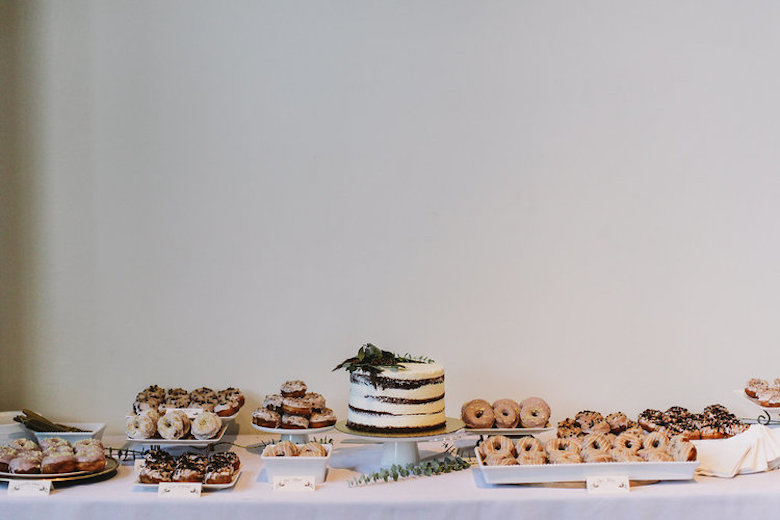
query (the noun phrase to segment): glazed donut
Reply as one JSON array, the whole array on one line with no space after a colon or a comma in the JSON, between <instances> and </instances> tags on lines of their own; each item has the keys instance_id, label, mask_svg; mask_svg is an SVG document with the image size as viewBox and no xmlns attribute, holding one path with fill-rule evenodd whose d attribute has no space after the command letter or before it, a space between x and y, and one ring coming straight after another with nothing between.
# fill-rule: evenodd
<instances>
[{"instance_id":1,"label":"glazed donut","mask_svg":"<svg viewBox=\"0 0 780 520\"><path fill-rule=\"evenodd\" d=\"M126 432L129 439L148 439L153 437L157 431L157 424L149 415L145 414L130 416L126 422Z\"/></svg>"},{"instance_id":2,"label":"glazed donut","mask_svg":"<svg viewBox=\"0 0 780 520\"><path fill-rule=\"evenodd\" d=\"M9 472L16 474L37 474L41 472L41 462L42 458L34 455L34 452L28 451L19 454L8 463Z\"/></svg>"},{"instance_id":3,"label":"glazed donut","mask_svg":"<svg viewBox=\"0 0 780 520\"><path fill-rule=\"evenodd\" d=\"M510 399L501 399L494 402L492 406L495 417L495 424L497 428L516 428L520 421L519 407L516 402Z\"/></svg>"},{"instance_id":4,"label":"glazed donut","mask_svg":"<svg viewBox=\"0 0 780 520\"><path fill-rule=\"evenodd\" d=\"M642 448L646 450L659 450L663 451L666 450L669 440L667 436L660 432L656 431L648 434L643 438L642 443Z\"/></svg>"},{"instance_id":5,"label":"glazed donut","mask_svg":"<svg viewBox=\"0 0 780 520\"><path fill-rule=\"evenodd\" d=\"M73 444L73 449L77 452L83 449L92 447L96 447L103 451L104 447L101 441L93 438L83 439L78 441Z\"/></svg>"},{"instance_id":6,"label":"glazed donut","mask_svg":"<svg viewBox=\"0 0 780 520\"><path fill-rule=\"evenodd\" d=\"M326 448L322 444L314 442L308 442L299 448L299 456L304 457L326 457L328 453Z\"/></svg>"},{"instance_id":7,"label":"glazed donut","mask_svg":"<svg viewBox=\"0 0 780 520\"><path fill-rule=\"evenodd\" d=\"M67 451L54 451L44 456L41 462L41 473L47 474L64 473L76 471L76 459L71 449Z\"/></svg>"},{"instance_id":8,"label":"glazed donut","mask_svg":"<svg viewBox=\"0 0 780 520\"><path fill-rule=\"evenodd\" d=\"M597 449L590 448L584 449L580 452L582 458L585 463L598 463L613 462L614 460L608 451Z\"/></svg>"},{"instance_id":9,"label":"glazed donut","mask_svg":"<svg viewBox=\"0 0 780 520\"><path fill-rule=\"evenodd\" d=\"M307 388L306 383L300 380L290 380L281 385L280 390L284 397L294 397L298 398L302 397L306 394Z\"/></svg>"},{"instance_id":10,"label":"glazed donut","mask_svg":"<svg viewBox=\"0 0 780 520\"><path fill-rule=\"evenodd\" d=\"M554 451L549 454L549 460L551 464L572 464L581 463L582 459L579 453L577 453L566 451Z\"/></svg>"},{"instance_id":11,"label":"glazed donut","mask_svg":"<svg viewBox=\"0 0 780 520\"><path fill-rule=\"evenodd\" d=\"M8 465L10 461L18 456L19 452L17 449L10 446L0 446L0 472L9 472Z\"/></svg>"},{"instance_id":12,"label":"glazed donut","mask_svg":"<svg viewBox=\"0 0 780 520\"><path fill-rule=\"evenodd\" d=\"M158 420L157 427L158 432L162 438L169 440L177 440L186 436L189 432L190 426L190 422L186 415L182 412L176 411L169 411Z\"/></svg>"},{"instance_id":13,"label":"glazed donut","mask_svg":"<svg viewBox=\"0 0 780 520\"><path fill-rule=\"evenodd\" d=\"M283 398L281 394L271 394L265 396L263 403L263 407L280 413L282 412L282 404Z\"/></svg>"},{"instance_id":14,"label":"glazed donut","mask_svg":"<svg viewBox=\"0 0 780 520\"><path fill-rule=\"evenodd\" d=\"M106 459L104 451L102 448L95 445L80 450L75 453L75 457L76 469L80 471L99 471L105 468L106 464Z\"/></svg>"},{"instance_id":15,"label":"glazed donut","mask_svg":"<svg viewBox=\"0 0 780 520\"><path fill-rule=\"evenodd\" d=\"M218 392L219 397L220 401L224 400L226 401L230 401L234 400L239 402L239 408L245 404L245 398L241 390L233 387L229 387L225 389Z\"/></svg>"},{"instance_id":16,"label":"glazed donut","mask_svg":"<svg viewBox=\"0 0 780 520\"><path fill-rule=\"evenodd\" d=\"M518 463L522 465L543 465L547 463L547 458L546 454L542 451L524 451L519 454L517 458Z\"/></svg>"},{"instance_id":17,"label":"glazed donut","mask_svg":"<svg viewBox=\"0 0 780 520\"><path fill-rule=\"evenodd\" d=\"M11 447L16 449L20 451L41 451L40 446L34 442L28 439L23 438L13 440L10 444Z\"/></svg>"},{"instance_id":18,"label":"glazed donut","mask_svg":"<svg viewBox=\"0 0 780 520\"><path fill-rule=\"evenodd\" d=\"M63 446L70 448L70 443L62 438L54 437L44 438L40 440L39 444L41 451L45 452Z\"/></svg>"},{"instance_id":19,"label":"glazed donut","mask_svg":"<svg viewBox=\"0 0 780 520\"><path fill-rule=\"evenodd\" d=\"M613 448L609 453L613 460L617 462L642 462L645 460L634 452L625 449L617 448Z\"/></svg>"},{"instance_id":20,"label":"glazed donut","mask_svg":"<svg viewBox=\"0 0 780 520\"><path fill-rule=\"evenodd\" d=\"M203 440L211 439L217 436L222 427L222 420L215 413L204 411L194 418L191 425L191 430L192 434L196 439Z\"/></svg>"},{"instance_id":21,"label":"glazed donut","mask_svg":"<svg viewBox=\"0 0 780 520\"><path fill-rule=\"evenodd\" d=\"M517 454L513 441L509 438L505 436L500 435L498 436L493 436L489 437L480 444L480 451L485 456L498 453L505 454L515 457Z\"/></svg>"},{"instance_id":22,"label":"glazed donut","mask_svg":"<svg viewBox=\"0 0 780 520\"><path fill-rule=\"evenodd\" d=\"M651 449L649 450L640 450L639 454L648 462L670 462L675 461L673 457L664 451L659 449Z\"/></svg>"},{"instance_id":23,"label":"glazed donut","mask_svg":"<svg viewBox=\"0 0 780 520\"><path fill-rule=\"evenodd\" d=\"M279 413L270 409L264 408L259 408L252 412L252 419L253 423L261 427L274 428L278 428L281 424L281 417Z\"/></svg>"},{"instance_id":24,"label":"glazed donut","mask_svg":"<svg viewBox=\"0 0 780 520\"><path fill-rule=\"evenodd\" d=\"M484 464L490 466L518 465L518 461L513 457L505 453L493 453L495 454L490 454L484 457Z\"/></svg>"},{"instance_id":25,"label":"glazed donut","mask_svg":"<svg viewBox=\"0 0 780 520\"><path fill-rule=\"evenodd\" d=\"M230 464L219 461L210 461L207 466L204 476L203 482L206 484L228 484L232 482L235 471Z\"/></svg>"},{"instance_id":26,"label":"glazed donut","mask_svg":"<svg viewBox=\"0 0 780 520\"><path fill-rule=\"evenodd\" d=\"M241 406L240 402L234 397L228 397L220 393L220 398L214 406L213 412L222 417L229 417L239 412Z\"/></svg>"},{"instance_id":27,"label":"glazed donut","mask_svg":"<svg viewBox=\"0 0 780 520\"><path fill-rule=\"evenodd\" d=\"M579 445L571 439L565 438L554 438L547 441L545 445L545 450L551 457L554 452L563 451L579 454L580 449Z\"/></svg>"},{"instance_id":28,"label":"glazed donut","mask_svg":"<svg viewBox=\"0 0 780 520\"><path fill-rule=\"evenodd\" d=\"M625 450L630 453L634 454L640 450L642 446L642 442L644 435L640 436L630 431L626 431L617 436L613 443L613 448L621 450Z\"/></svg>"},{"instance_id":29,"label":"glazed donut","mask_svg":"<svg viewBox=\"0 0 780 520\"><path fill-rule=\"evenodd\" d=\"M537 439L533 437L527 436L529 437L523 437L517 441L516 446L516 450L519 455L526 453L538 452L545 453L544 445Z\"/></svg>"},{"instance_id":30,"label":"glazed donut","mask_svg":"<svg viewBox=\"0 0 780 520\"><path fill-rule=\"evenodd\" d=\"M586 450L590 449L594 450L607 451L612 448L612 442L606 434L600 433L592 433L585 436L582 441L581 450Z\"/></svg>"},{"instance_id":31,"label":"glazed donut","mask_svg":"<svg viewBox=\"0 0 780 520\"><path fill-rule=\"evenodd\" d=\"M487 401L480 399L476 399L463 404L461 411L461 418L468 428L491 428L495 421L495 415L492 407Z\"/></svg>"},{"instance_id":32,"label":"glazed donut","mask_svg":"<svg viewBox=\"0 0 780 520\"><path fill-rule=\"evenodd\" d=\"M616 412L609 415L605 418L610 427L612 433L621 433L630 427L630 421L624 412Z\"/></svg>"},{"instance_id":33,"label":"glazed donut","mask_svg":"<svg viewBox=\"0 0 780 520\"><path fill-rule=\"evenodd\" d=\"M520 408L520 423L523 428L538 428L546 426L549 420L551 411L549 405L542 399L538 397L530 397L525 399L519 404Z\"/></svg>"}]
</instances>

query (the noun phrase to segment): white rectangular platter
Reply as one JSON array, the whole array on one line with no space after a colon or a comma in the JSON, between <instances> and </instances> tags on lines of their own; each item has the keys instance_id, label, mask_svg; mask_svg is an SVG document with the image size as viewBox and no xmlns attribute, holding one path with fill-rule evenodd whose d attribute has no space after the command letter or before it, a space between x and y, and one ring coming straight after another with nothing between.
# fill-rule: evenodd
<instances>
[{"instance_id":1,"label":"white rectangular platter","mask_svg":"<svg viewBox=\"0 0 780 520\"><path fill-rule=\"evenodd\" d=\"M222 484L202 484L202 489L207 490L214 490L227 489L233 487L236 483L242 471L238 471L233 475L233 479L230 483ZM155 484L143 483L136 479L135 486L143 488L158 488L160 484Z\"/></svg>"},{"instance_id":2,"label":"white rectangular platter","mask_svg":"<svg viewBox=\"0 0 780 520\"><path fill-rule=\"evenodd\" d=\"M486 484L519 484L565 482L585 482L588 477L609 476L627 476L629 480L693 480L696 469L699 465L699 461L689 462L639 462L631 463L619 462L535 465L485 466L478 454L479 470L481 470Z\"/></svg>"}]
</instances>

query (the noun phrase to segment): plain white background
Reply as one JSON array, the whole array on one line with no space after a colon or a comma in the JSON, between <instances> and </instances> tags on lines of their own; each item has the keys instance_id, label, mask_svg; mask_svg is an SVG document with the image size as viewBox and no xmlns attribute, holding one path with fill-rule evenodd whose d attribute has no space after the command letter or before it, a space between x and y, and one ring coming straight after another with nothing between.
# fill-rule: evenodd
<instances>
[{"instance_id":1,"label":"plain white background","mask_svg":"<svg viewBox=\"0 0 780 520\"><path fill-rule=\"evenodd\" d=\"M466 399L543 396L557 420L584 408L608 412L725 403L741 415L754 414L734 393L750 377L780 378L780 240L780 68L780 5L774 2L500 2L496 1L106 2L20 2L4 25L16 62L11 83L15 138L6 194L14 210L4 223L3 409L31 408L58 418L105 421L117 433L136 392L148 385L239 387L248 395L241 428L248 432L249 411L288 378L305 379L342 417L346 414L347 375L330 369L368 340L388 349L433 357L447 369L447 412L455 417Z\"/></svg>"}]
</instances>

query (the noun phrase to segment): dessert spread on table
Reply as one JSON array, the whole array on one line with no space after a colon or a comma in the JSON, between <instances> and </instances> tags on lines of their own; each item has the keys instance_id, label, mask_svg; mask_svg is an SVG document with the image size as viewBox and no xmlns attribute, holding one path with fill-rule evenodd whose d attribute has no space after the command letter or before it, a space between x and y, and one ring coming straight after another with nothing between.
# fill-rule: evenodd
<instances>
[{"instance_id":1,"label":"dessert spread on table","mask_svg":"<svg viewBox=\"0 0 780 520\"><path fill-rule=\"evenodd\" d=\"M252 420L255 425L268 428L300 429L319 428L335 425L337 419L333 411L326 406L326 400L321 394L314 392L309 392L306 383L301 380L291 380L282 384L278 394L266 395L262 406L253 411Z\"/></svg>"},{"instance_id":2,"label":"dessert spread on table","mask_svg":"<svg viewBox=\"0 0 780 520\"><path fill-rule=\"evenodd\" d=\"M446 422L444 402L445 387L443 367L429 359L397 355L368 343L360 348L357 355L342 362L334 370L343 368L350 372L349 402L347 426L357 431L394 433L413 433L435 430L444 426Z\"/></svg>"}]
</instances>

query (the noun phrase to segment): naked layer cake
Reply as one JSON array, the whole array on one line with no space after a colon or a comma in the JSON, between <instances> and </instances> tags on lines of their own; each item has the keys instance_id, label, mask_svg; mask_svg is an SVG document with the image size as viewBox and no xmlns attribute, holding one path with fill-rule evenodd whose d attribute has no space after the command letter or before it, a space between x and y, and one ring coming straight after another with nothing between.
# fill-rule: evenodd
<instances>
[{"instance_id":1,"label":"naked layer cake","mask_svg":"<svg viewBox=\"0 0 780 520\"><path fill-rule=\"evenodd\" d=\"M350 390L347 426L358 431L396 433L410 433L434 430L444 426L446 422L444 400L445 389L444 380L444 367L430 360L398 356L369 344L363 346L356 357L346 361L336 368L345 368L350 371Z\"/></svg>"}]
</instances>

